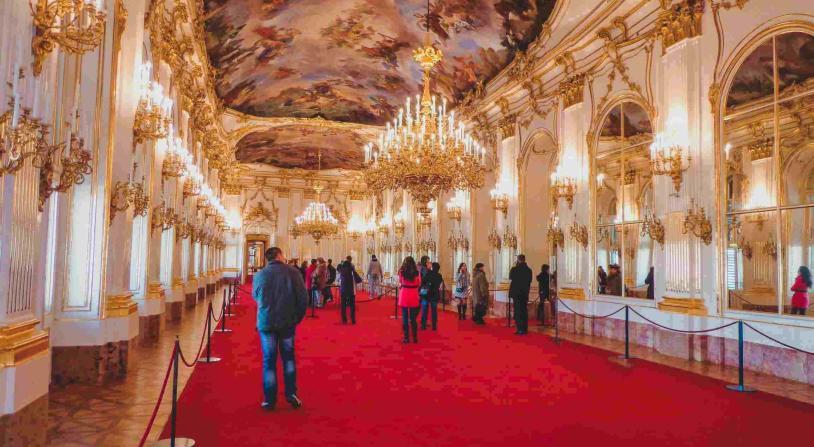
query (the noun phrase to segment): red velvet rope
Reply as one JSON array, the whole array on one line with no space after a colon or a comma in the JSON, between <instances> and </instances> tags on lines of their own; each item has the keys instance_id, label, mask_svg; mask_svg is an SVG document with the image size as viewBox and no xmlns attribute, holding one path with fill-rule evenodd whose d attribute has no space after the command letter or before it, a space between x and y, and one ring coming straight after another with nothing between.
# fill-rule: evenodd
<instances>
[{"instance_id":1,"label":"red velvet rope","mask_svg":"<svg viewBox=\"0 0 814 447\"><path fill-rule=\"evenodd\" d=\"M144 433L139 443L139 447L143 447L154 423L168 383L172 367L175 361L175 356L178 349L178 344L176 343L172 351L171 360L168 365L158 399L152 413Z\"/></svg>"}]
</instances>

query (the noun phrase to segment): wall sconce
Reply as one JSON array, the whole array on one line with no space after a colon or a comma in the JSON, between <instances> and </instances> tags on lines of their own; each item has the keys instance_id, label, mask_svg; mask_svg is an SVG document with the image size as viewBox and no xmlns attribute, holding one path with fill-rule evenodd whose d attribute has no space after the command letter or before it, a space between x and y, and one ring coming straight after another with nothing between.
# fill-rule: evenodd
<instances>
[{"instance_id":1,"label":"wall sconce","mask_svg":"<svg viewBox=\"0 0 814 447\"><path fill-rule=\"evenodd\" d=\"M450 233L447 240L447 245L450 249L454 251L457 250L458 246L458 238L453 234L455 233L451 232Z\"/></svg>"},{"instance_id":2,"label":"wall sconce","mask_svg":"<svg viewBox=\"0 0 814 447\"><path fill-rule=\"evenodd\" d=\"M298 238L302 233L299 227L296 223L292 222L291 226L289 227L288 232L289 236L294 240L298 239Z\"/></svg>"},{"instance_id":3,"label":"wall sconce","mask_svg":"<svg viewBox=\"0 0 814 447\"><path fill-rule=\"evenodd\" d=\"M405 228L405 224L404 220L396 219L393 224L394 230L394 235L399 239L403 237L404 236Z\"/></svg>"},{"instance_id":4,"label":"wall sconce","mask_svg":"<svg viewBox=\"0 0 814 447\"><path fill-rule=\"evenodd\" d=\"M508 210L508 194L502 192L495 188L490 191L490 194L492 206L496 211L501 211L506 217Z\"/></svg>"},{"instance_id":5,"label":"wall sconce","mask_svg":"<svg viewBox=\"0 0 814 447\"><path fill-rule=\"evenodd\" d=\"M111 226L117 213L123 211L127 210L130 206L134 206L134 216L145 216L149 207L149 197L144 190L144 178L139 184L133 181L137 165L135 162L133 165L133 171L128 182L117 181L114 185L111 195L110 204L110 215L109 224Z\"/></svg>"},{"instance_id":6,"label":"wall sconce","mask_svg":"<svg viewBox=\"0 0 814 447\"><path fill-rule=\"evenodd\" d=\"M682 233L686 234L690 232L702 240L705 245L709 245L712 240L712 229L710 220L707 218L704 207L697 207L693 199L691 199L691 205L684 219Z\"/></svg>"},{"instance_id":7,"label":"wall sconce","mask_svg":"<svg viewBox=\"0 0 814 447\"><path fill-rule=\"evenodd\" d=\"M368 256L371 256L375 254L375 248L372 246L368 246L366 249Z\"/></svg>"},{"instance_id":8,"label":"wall sconce","mask_svg":"<svg viewBox=\"0 0 814 447\"><path fill-rule=\"evenodd\" d=\"M677 144L672 144L668 142L665 134L659 133L655 137L650 146L650 165L652 174L669 176L672 180L676 195L680 191L683 175L683 173L689 169L691 158L688 154L684 157L684 148Z\"/></svg>"},{"instance_id":9,"label":"wall sconce","mask_svg":"<svg viewBox=\"0 0 814 447\"><path fill-rule=\"evenodd\" d=\"M663 246L664 244L665 232L665 228L660 220L656 217L655 213L650 214L646 213L643 222L642 221L641 236L649 235L650 239L657 242Z\"/></svg>"},{"instance_id":10,"label":"wall sconce","mask_svg":"<svg viewBox=\"0 0 814 447\"><path fill-rule=\"evenodd\" d=\"M777 246L773 236L774 235L770 235L769 239L763 248L763 253L771 257L776 260L777 258Z\"/></svg>"},{"instance_id":11,"label":"wall sconce","mask_svg":"<svg viewBox=\"0 0 814 447\"><path fill-rule=\"evenodd\" d=\"M455 204L449 203L446 206L448 216L450 220L456 221L460 223L462 218L462 211L461 207Z\"/></svg>"},{"instance_id":12,"label":"wall sconce","mask_svg":"<svg viewBox=\"0 0 814 447\"><path fill-rule=\"evenodd\" d=\"M500 250L502 246L502 241L500 236L494 227L488 235L488 240L489 246L495 250Z\"/></svg>"},{"instance_id":13,"label":"wall sconce","mask_svg":"<svg viewBox=\"0 0 814 447\"><path fill-rule=\"evenodd\" d=\"M156 140L167 137L170 133L171 124L170 115L172 104L172 100L164 95L162 86L151 79L151 63L144 63L139 67L137 83L140 91L140 96L135 115L133 130L134 144L141 144L148 140Z\"/></svg>"},{"instance_id":14,"label":"wall sconce","mask_svg":"<svg viewBox=\"0 0 814 447\"><path fill-rule=\"evenodd\" d=\"M361 232L356 230L349 230L348 232L347 230L347 235L355 242L358 240L361 235Z\"/></svg>"},{"instance_id":15,"label":"wall sconce","mask_svg":"<svg viewBox=\"0 0 814 447\"><path fill-rule=\"evenodd\" d=\"M586 250L588 243L588 231L586 226L578 224L575 215L575 220L569 228L569 233L570 237L581 245Z\"/></svg>"},{"instance_id":16,"label":"wall sconce","mask_svg":"<svg viewBox=\"0 0 814 447\"><path fill-rule=\"evenodd\" d=\"M464 237L463 233L461 232L456 236L454 232L450 232L447 242L448 247L453 250L461 249L464 251L469 251L469 242L468 238Z\"/></svg>"},{"instance_id":17,"label":"wall sconce","mask_svg":"<svg viewBox=\"0 0 814 447\"><path fill-rule=\"evenodd\" d=\"M162 231L166 231L181 223L180 222L179 216L177 216L173 208L167 207L163 201L160 206L153 208L151 226L152 231L160 228Z\"/></svg>"},{"instance_id":18,"label":"wall sconce","mask_svg":"<svg viewBox=\"0 0 814 447\"><path fill-rule=\"evenodd\" d=\"M404 251L407 253L412 253L413 251L413 246L410 240L409 240L404 243Z\"/></svg>"},{"instance_id":19,"label":"wall sconce","mask_svg":"<svg viewBox=\"0 0 814 447\"><path fill-rule=\"evenodd\" d=\"M97 0L38 0L36 6L31 7L33 22L35 32L32 41L32 52L34 57L33 70L35 76L40 75L45 57L58 45L65 51L71 54L81 55L94 49L99 46L104 35L106 14L101 10Z\"/></svg>"},{"instance_id":20,"label":"wall sconce","mask_svg":"<svg viewBox=\"0 0 814 447\"><path fill-rule=\"evenodd\" d=\"M49 127L38 120L30 116L30 110L17 107L17 102L12 98L9 103L9 110L0 115L0 160L6 158L7 162L0 164L0 178L7 174L14 174L22 168L26 159L31 158L33 166L40 169L40 184L38 194L38 211L42 211L47 201L54 192L66 192L74 185L82 184L86 176L92 173L90 152L85 149L84 140L71 133L68 144L61 143L52 145L48 143ZM54 176L60 179L54 184Z\"/></svg>"},{"instance_id":21,"label":"wall sconce","mask_svg":"<svg viewBox=\"0 0 814 447\"><path fill-rule=\"evenodd\" d=\"M753 256L753 247L751 243L744 238L739 241L739 246L741 251L743 255L746 259L751 260Z\"/></svg>"},{"instance_id":22,"label":"wall sconce","mask_svg":"<svg viewBox=\"0 0 814 447\"><path fill-rule=\"evenodd\" d=\"M518 243L517 236L510 230L508 226L504 229L503 240L503 245L508 248L513 249L517 249Z\"/></svg>"},{"instance_id":23,"label":"wall sconce","mask_svg":"<svg viewBox=\"0 0 814 447\"><path fill-rule=\"evenodd\" d=\"M397 253L402 251L403 246L401 240L397 240L392 247L392 250Z\"/></svg>"},{"instance_id":24,"label":"wall sconce","mask_svg":"<svg viewBox=\"0 0 814 447\"><path fill-rule=\"evenodd\" d=\"M176 241L189 238L191 234L191 230L192 226L178 215L176 215L175 234Z\"/></svg>"},{"instance_id":25,"label":"wall sconce","mask_svg":"<svg viewBox=\"0 0 814 447\"><path fill-rule=\"evenodd\" d=\"M607 227L602 227L597 229L597 244L606 240L610 240L610 232Z\"/></svg>"},{"instance_id":26,"label":"wall sconce","mask_svg":"<svg viewBox=\"0 0 814 447\"><path fill-rule=\"evenodd\" d=\"M425 240L420 240L416 245L419 252L426 253L435 253L436 249L436 245L435 241L431 238Z\"/></svg>"},{"instance_id":27,"label":"wall sconce","mask_svg":"<svg viewBox=\"0 0 814 447\"><path fill-rule=\"evenodd\" d=\"M547 231L546 238L549 243L553 245L554 251L556 251L558 247L561 249L564 247L564 235L563 231L559 228L552 228L550 227Z\"/></svg>"},{"instance_id":28,"label":"wall sconce","mask_svg":"<svg viewBox=\"0 0 814 447\"><path fill-rule=\"evenodd\" d=\"M572 177L563 175L558 167L556 171L551 174L551 194L553 203L555 208L558 207L559 199L564 198L568 204L570 210L573 206L574 197L576 193L576 180Z\"/></svg>"},{"instance_id":29,"label":"wall sconce","mask_svg":"<svg viewBox=\"0 0 814 447\"><path fill-rule=\"evenodd\" d=\"M383 237L387 237L389 234L389 226L388 228L385 224L381 223L378 227L379 232Z\"/></svg>"}]
</instances>

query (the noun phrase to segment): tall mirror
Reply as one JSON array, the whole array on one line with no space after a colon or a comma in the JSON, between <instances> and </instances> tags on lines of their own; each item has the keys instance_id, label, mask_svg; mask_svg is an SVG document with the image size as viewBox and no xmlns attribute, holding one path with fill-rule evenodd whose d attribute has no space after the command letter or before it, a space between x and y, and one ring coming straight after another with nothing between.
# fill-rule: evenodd
<instances>
[{"instance_id":1,"label":"tall mirror","mask_svg":"<svg viewBox=\"0 0 814 447\"><path fill-rule=\"evenodd\" d=\"M812 310L810 270L814 254L814 117L814 36L800 31L772 35L756 45L737 69L727 93L723 118L723 151L727 206L728 242L726 249L726 286L729 309L810 316Z\"/></svg>"},{"instance_id":2,"label":"tall mirror","mask_svg":"<svg viewBox=\"0 0 814 447\"><path fill-rule=\"evenodd\" d=\"M652 266L654 243L648 236L641 234L641 221L653 210L653 192L649 164L649 146L652 140L652 127L650 117L639 104L632 102L623 102L612 108L603 121L595 152L596 196L595 228L597 275L597 294L630 298L653 299L652 279Z\"/></svg>"}]
</instances>

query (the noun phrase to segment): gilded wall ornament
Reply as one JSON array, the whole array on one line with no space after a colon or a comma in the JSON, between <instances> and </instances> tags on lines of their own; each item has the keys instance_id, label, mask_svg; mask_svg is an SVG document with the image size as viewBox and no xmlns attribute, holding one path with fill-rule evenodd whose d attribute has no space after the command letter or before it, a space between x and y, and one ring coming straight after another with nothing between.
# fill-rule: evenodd
<instances>
[{"instance_id":1,"label":"gilded wall ornament","mask_svg":"<svg viewBox=\"0 0 814 447\"><path fill-rule=\"evenodd\" d=\"M697 207L693 199L691 199L691 205L684 219L682 231L683 234L691 233L700 239L706 245L710 245L712 238L712 225L703 207Z\"/></svg>"},{"instance_id":2,"label":"gilded wall ornament","mask_svg":"<svg viewBox=\"0 0 814 447\"><path fill-rule=\"evenodd\" d=\"M585 81L585 74L577 74L570 77L561 82L559 88L559 95L563 101L563 107L567 108L580 103L583 101L583 93Z\"/></svg>"},{"instance_id":3,"label":"gilded wall ornament","mask_svg":"<svg viewBox=\"0 0 814 447\"><path fill-rule=\"evenodd\" d=\"M662 47L664 51L673 45L686 39L695 37L701 35L701 26L704 9L704 0L684 0L672 5L667 5L659 15L657 26L657 32L662 41Z\"/></svg>"},{"instance_id":4,"label":"gilded wall ornament","mask_svg":"<svg viewBox=\"0 0 814 447\"><path fill-rule=\"evenodd\" d=\"M65 52L76 55L81 55L93 50L99 46L104 35L106 14L102 11L97 10L95 0L36 0L35 4L31 6L32 19L35 30L32 40L33 70L35 77L41 73L44 60L58 45Z\"/></svg>"}]
</instances>

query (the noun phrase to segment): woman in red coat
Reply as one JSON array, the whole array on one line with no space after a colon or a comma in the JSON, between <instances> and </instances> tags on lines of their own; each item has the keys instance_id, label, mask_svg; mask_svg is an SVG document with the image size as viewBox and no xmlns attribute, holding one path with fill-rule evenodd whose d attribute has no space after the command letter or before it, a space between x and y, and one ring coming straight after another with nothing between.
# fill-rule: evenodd
<instances>
[{"instance_id":1,"label":"woman in red coat","mask_svg":"<svg viewBox=\"0 0 814 447\"><path fill-rule=\"evenodd\" d=\"M414 257L408 256L404 260L399 272L399 287L398 306L401 307L403 328L403 343L409 343L409 339L410 329L412 329L413 338L413 342L417 344L417 318L420 304L419 293L419 289L421 282L421 277L418 271Z\"/></svg>"},{"instance_id":2,"label":"woman in red coat","mask_svg":"<svg viewBox=\"0 0 814 447\"><path fill-rule=\"evenodd\" d=\"M805 266L801 266L798 271L798 275L791 289L794 293L791 302L791 314L805 315L809 303L808 290L812 285L812 279L810 270Z\"/></svg>"}]
</instances>

